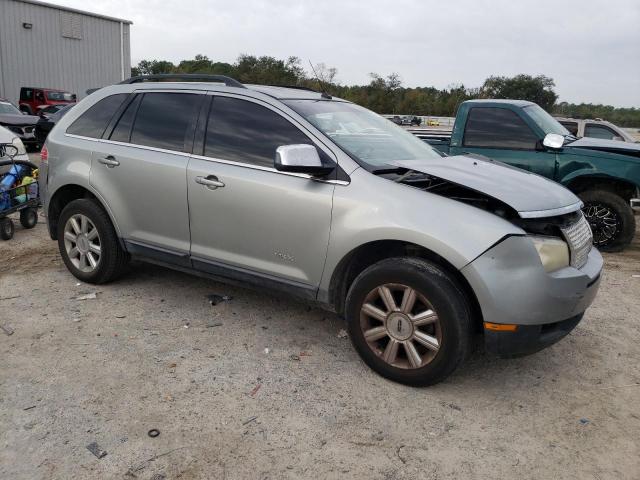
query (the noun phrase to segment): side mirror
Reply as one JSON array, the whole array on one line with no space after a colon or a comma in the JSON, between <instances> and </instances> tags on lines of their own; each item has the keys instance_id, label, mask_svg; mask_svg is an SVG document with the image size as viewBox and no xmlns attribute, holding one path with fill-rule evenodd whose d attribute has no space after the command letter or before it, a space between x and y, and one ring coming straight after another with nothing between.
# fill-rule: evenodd
<instances>
[{"instance_id":1,"label":"side mirror","mask_svg":"<svg viewBox=\"0 0 640 480\"><path fill-rule=\"evenodd\" d=\"M544 147L552 149L559 149L563 148L565 137L559 134L550 133L545 136L542 143Z\"/></svg>"},{"instance_id":2,"label":"side mirror","mask_svg":"<svg viewBox=\"0 0 640 480\"><path fill-rule=\"evenodd\" d=\"M276 170L284 172L297 173L303 173L315 176L325 176L335 169L333 166L329 166L323 165L317 150L315 146L304 144L288 145L277 147L274 163Z\"/></svg>"},{"instance_id":3,"label":"side mirror","mask_svg":"<svg viewBox=\"0 0 640 480\"><path fill-rule=\"evenodd\" d=\"M0 144L0 158L7 156L13 159L18 153L18 148L12 144Z\"/></svg>"}]
</instances>

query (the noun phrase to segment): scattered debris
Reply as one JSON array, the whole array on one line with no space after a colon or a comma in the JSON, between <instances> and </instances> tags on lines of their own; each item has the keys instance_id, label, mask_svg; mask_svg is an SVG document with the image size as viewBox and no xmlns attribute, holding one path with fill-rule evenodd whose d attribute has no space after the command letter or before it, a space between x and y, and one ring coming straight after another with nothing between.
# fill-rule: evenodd
<instances>
[{"instance_id":1,"label":"scattered debris","mask_svg":"<svg viewBox=\"0 0 640 480\"><path fill-rule=\"evenodd\" d=\"M0 325L0 329L2 329L6 335L10 336L14 333L14 329L11 327L7 325Z\"/></svg>"},{"instance_id":2,"label":"scattered debris","mask_svg":"<svg viewBox=\"0 0 640 480\"><path fill-rule=\"evenodd\" d=\"M226 295L223 296L215 294L210 294L212 295L207 295L206 297L209 301L209 303L213 306L217 305L220 303L230 301L234 298L233 297Z\"/></svg>"},{"instance_id":3,"label":"scattered debris","mask_svg":"<svg viewBox=\"0 0 640 480\"><path fill-rule=\"evenodd\" d=\"M261 387L261 384L256 385L249 394L252 397L254 397Z\"/></svg>"},{"instance_id":4,"label":"scattered debris","mask_svg":"<svg viewBox=\"0 0 640 480\"><path fill-rule=\"evenodd\" d=\"M223 323L221 322L208 321L206 325L207 328L212 328L216 327L223 326Z\"/></svg>"},{"instance_id":5,"label":"scattered debris","mask_svg":"<svg viewBox=\"0 0 640 480\"><path fill-rule=\"evenodd\" d=\"M27 411L33 409L34 407L35 409L37 405L33 405L25 408L23 408L23 411Z\"/></svg>"},{"instance_id":6,"label":"scattered debris","mask_svg":"<svg viewBox=\"0 0 640 480\"><path fill-rule=\"evenodd\" d=\"M640 274L634 274L633 273L632 278L640 278Z\"/></svg>"},{"instance_id":7,"label":"scattered debris","mask_svg":"<svg viewBox=\"0 0 640 480\"><path fill-rule=\"evenodd\" d=\"M269 348L265 348L264 351L265 354L269 354Z\"/></svg>"},{"instance_id":8,"label":"scattered debris","mask_svg":"<svg viewBox=\"0 0 640 480\"><path fill-rule=\"evenodd\" d=\"M337 336L339 337L337 338L347 338L348 336L348 334L345 329L340 329Z\"/></svg>"},{"instance_id":9,"label":"scattered debris","mask_svg":"<svg viewBox=\"0 0 640 480\"><path fill-rule=\"evenodd\" d=\"M160 435L160 431L159 430L155 428L148 431L148 436L152 438L158 437Z\"/></svg>"},{"instance_id":10,"label":"scattered debris","mask_svg":"<svg viewBox=\"0 0 640 480\"><path fill-rule=\"evenodd\" d=\"M97 297L97 292L93 292L86 294L76 297L76 300L83 300L96 299Z\"/></svg>"},{"instance_id":11,"label":"scattered debris","mask_svg":"<svg viewBox=\"0 0 640 480\"><path fill-rule=\"evenodd\" d=\"M115 315L115 318L119 319L123 319L126 318L126 315Z\"/></svg>"},{"instance_id":12,"label":"scattered debris","mask_svg":"<svg viewBox=\"0 0 640 480\"><path fill-rule=\"evenodd\" d=\"M300 356L296 355L297 354L292 354L291 356L290 354L290 359L294 361L299 361L301 360Z\"/></svg>"},{"instance_id":13,"label":"scattered debris","mask_svg":"<svg viewBox=\"0 0 640 480\"><path fill-rule=\"evenodd\" d=\"M188 447L180 447L167 451L149 458L145 460L136 466L130 467L126 473L125 476L136 478L136 473L144 469L147 465L149 463L159 458L170 454L176 451L182 450Z\"/></svg>"},{"instance_id":14,"label":"scattered debris","mask_svg":"<svg viewBox=\"0 0 640 480\"><path fill-rule=\"evenodd\" d=\"M581 424L584 425L589 424L590 422L589 420L585 418L581 418L580 421Z\"/></svg>"},{"instance_id":15,"label":"scattered debris","mask_svg":"<svg viewBox=\"0 0 640 480\"><path fill-rule=\"evenodd\" d=\"M86 448L99 459L100 459L107 455L107 452L100 447L97 442L93 442L89 444Z\"/></svg>"},{"instance_id":16,"label":"scattered debris","mask_svg":"<svg viewBox=\"0 0 640 480\"><path fill-rule=\"evenodd\" d=\"M177 364L176 363L172 363L168 365L168 368L176 368L177 366Z\"/></svg>"},{"instance_id":17,"label":"scattered debris","mask_svg":"<svg viewBox=\"0 0 640 480\"><path fill-rule=\"evenodd\" d=\"M79 286L82 284L79 282L78 282L74 285Z\"/></svg>"},{"instance_id":18,"label":"scattered debris","mask_svg":"<svg viewBox=\"0 0 640 480\"><path fill-rule=\"evenodd\" d=\"M255 416L252 416L242 423L243 426L255 421L259 417Z\"/></svg>"},{"instance_id":19,"label":"scattered debris","mask_svg":"<svg viewBox=\"0 0 640 480\"><path fill-rule=\"evenodd\" d=\"M20 295L16 295L14 296L0 297L0 301L5 300L7 300L19 298L21 297Z\"/></svg>"},{"instance_id":20,"label":"scattered debris","mask_svg":"<svg viewBox=\"0 0 640 480\"><path fill-rule=\"evenodd\" d=\"M311 356L312 355L311 352L303 351L302 350L299 354L299 357L307 356Z\"/></svg>"},{"instance_id":21,"label":"scattered debris","mask_svg":"<svg viewBox=\"0 0 640 480\"><path fill-rule=\"evenodd\" d=\"M165 480L166 478L167 477L163 474L161 473L157 473L153 475L150 480Z\"/></svg>"}]
</instances>

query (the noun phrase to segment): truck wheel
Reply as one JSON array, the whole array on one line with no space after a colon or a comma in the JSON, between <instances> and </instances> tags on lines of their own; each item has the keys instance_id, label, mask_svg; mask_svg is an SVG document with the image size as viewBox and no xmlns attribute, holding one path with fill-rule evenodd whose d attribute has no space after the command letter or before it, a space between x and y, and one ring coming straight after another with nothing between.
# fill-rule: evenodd
<instances>
[{"instance_id":1,"label":"truck wheel","mask_svg":"<svg viewBox=\"0 0 640 480\"><path fill-rule=\"evenodd\" d=\"M23 228L28 229L34 228L38 222L38 216L37 209L33 208L27 208L20 211L20 222Z\"/></svg>"},{"instance_id":2,"label":"truck wheel","mask_svg":"<svg viewBox=\"0 0 640 480\"><path fill-rule=\"evenodd\" d=\"M592 229L594 239L593 244L602 251L612 252L621 251L632 241L636 228L633 210L627 202L619 196L606 190L590 190L578 194L584 205L583 212Z\"/></svg>"},{"instance_id":3,"label":"truck wheel","mask_svg":"<svg viewBox=\"0 0 640 480\"><path fill-rule=\"evenodd\" d=\"M58 223L57 234L60 253L65 264L71 273L83 282L98 284L106 283L115 279L122 274L128 261L128 255L121 247L115 230L107 214L96 201L89 199L79 199L71 202L63 209Z\"/></svg>"},{"instance_id":4,"label":"truck wheel","mask_svg":"<svg viewBox=\"0 0 640 480\"><path fill-rule=\"evenodd\" d=\"M11 219L7 217L3 217L5 218L0 219L0 238L3 240L9 240L13 237L14 233L14 225Z\"/></svg>"},{"instance_id":5,"label":"truck wheel","mask_svg":"<svg viewBox=\"0 0 640 480\"><path fill-rule=\"evenodd\" d=\"M440 382L453 372L469 353L472 333L470 309L465 296L453 278L438 266L423 259L402 257L383 260L367 268L354 281L349 290L346 301L346 319L351 340L356 350L367 365L382 376L397 382L413 386L426 386Z\"/></svg>"}]
</instances>

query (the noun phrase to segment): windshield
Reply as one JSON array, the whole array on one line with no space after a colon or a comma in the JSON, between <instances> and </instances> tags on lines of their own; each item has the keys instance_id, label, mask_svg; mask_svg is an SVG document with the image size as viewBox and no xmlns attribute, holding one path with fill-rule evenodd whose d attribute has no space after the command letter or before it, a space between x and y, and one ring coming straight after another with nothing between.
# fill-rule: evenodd
<instances>
[{"instance_id":1,"label":"windshield","mask_svg":"<svg viewBox=\"0 0 640 480\"><path fill-rule=\"evenodd\" d=\"M390 121L362 107L353 104L340 101L320 100L284 100L286 104L329 137L342 149L359 163L370 169L378 169L385 166L394 161L424 160L430 158L441 158L440 154L433 149L429 145Z\"/></svg>"},{"instance_id":2,"label":"windshield","mask_svg":"<svg viewBox=\"0 0 640 480\"><path fill-rule=\"evenodd\" d=\"M526 112L543 131L545 135L551 133L558 134L564 136L570 136L571 134L567 129L542 108L539 105L536 104L524 107Z\"/></svg>"},{"instance_id":3,"label":"windshield","mask_svg":"<svg viewBox=\"0 0 640 480\"><path fill-rule=\"evenodd\" d=\"M0 102L0 114L14 114L21 115L21 113L13 104L6 102Z\"/></svg>"}]
</instances>

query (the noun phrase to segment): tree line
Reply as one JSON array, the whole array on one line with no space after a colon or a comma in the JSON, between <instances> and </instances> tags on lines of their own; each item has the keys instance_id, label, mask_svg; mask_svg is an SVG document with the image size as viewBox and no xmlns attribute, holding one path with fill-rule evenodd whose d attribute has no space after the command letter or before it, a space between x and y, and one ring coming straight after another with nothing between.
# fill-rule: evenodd
<instances>
[{"instance_id":1,"label":"tree line","mask_svg":"<svg viewBox=\"0 0 640 480\"><path fill-rule=\"evenodd\" d=\"M558 97L554 90L555 84L552 78L542 75L534 76L522 74L513 77L493 76L486 79L482 86L470 88L460 84L453 84L443 89L431 87L403 87L401 76L395 72L385 76L370 72L370 82L365 85L343 85L337 81L337 69L321 63L304 68L299 58L276 59L270 56L256 56L242 54L232 63L214 61L203 55L196 55L193 59L183 60L176 64L165 60L142 60L132 70L132 76L167 73L190 73L227 75L243 83L305 87L323 91L358 104L382 114L407 114L429 116L454 116L460 103L466 100L481 98L506 98L531 100L554 115L578 118L602 118L621 126L640 127L640 108L617 108L609 105L557 102Z\"/></svg>"}]
</instances>

